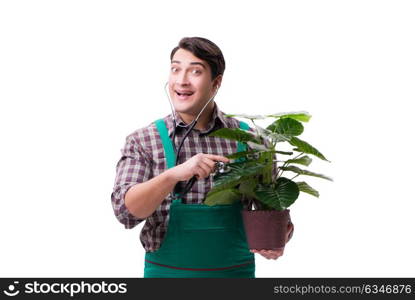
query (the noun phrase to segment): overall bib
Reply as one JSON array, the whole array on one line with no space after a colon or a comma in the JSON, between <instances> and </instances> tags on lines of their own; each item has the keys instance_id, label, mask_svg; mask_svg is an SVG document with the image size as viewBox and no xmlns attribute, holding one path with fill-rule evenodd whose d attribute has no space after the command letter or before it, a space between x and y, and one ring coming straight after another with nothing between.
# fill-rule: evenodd
<instances>
[{"instance_id":1,"label":"overall bib","mask_svg":"<svg viewBox=\"0 0 415 300\"><path fill-rule=\"evenodd\" d=\"M255 278L255 263L254 254L249 252L241 215L242 205L239 200L229 205L220 205L210 206L203 204L183 204L180 199L176 199L171 203L168 226L166 234L159 249L153 252L146 252L145 257L144 278L194 278L198 277L207 278ZM175 153L164 122L161 118L155 122L161 137L167 162L167 168L175 167ZM244 151L246 146L238 142L238 151ZM247 130L249 126L241 121L240 128Z\"/></svg>"}]
</instances>

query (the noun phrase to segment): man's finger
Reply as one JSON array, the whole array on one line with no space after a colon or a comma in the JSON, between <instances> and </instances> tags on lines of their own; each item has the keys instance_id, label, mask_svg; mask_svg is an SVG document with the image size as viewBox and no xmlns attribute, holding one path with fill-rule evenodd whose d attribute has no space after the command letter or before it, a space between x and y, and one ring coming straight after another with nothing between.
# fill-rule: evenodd
<instances>
[{"instance_id":1,"label":"man's finger","mask_svg":"<svg viewBox=\"0 0 415 300\"><path fill-rule=\"evenodd\" d=\"M203 158L202 162L209 166L210 169L214 170L215 168L215 162L208 158Z\"/></svg>"},{"instance_id":2,"label":"man's finger","mask_svg":"<svg viewBox=\"0 0 415 300\"><path fill-rule=\"evenodd\" d=\"M279 250L270 250L265 252L265 253L267 256L273 258L271 259L276 259L281 256L283 255L283 250L281 249L277 249Z\"/></svg>"},{"instance_id":3,"label":"man's finger","mask_svg":"<svg viewBox=\"0 0 415 300\"><path fill-rule=\"evenodd\" d=\"M257 253L268 259L276 259L283 255L284 249L285 248L280 248L282 249L272 250L266 250L264 249L260 250L254 249L250 249L250 252L255 253Z\"/></svg>"},{"instance_id":4,"label":"man's finger","mask_svg":"<svg viewBox=\"0 0 415 300\"><path fill-rule=\"evenodd\" d=\"M199 169L200 167L207 175L205 176L207 176L211 173L211 169L209 165L208 166L205 162L201 162L199 165Z\"/></svg>"},{"instance_id":5,"label":"man's finger","mask_svg":"<svg viewBox=\"0 0 415 300\"><path fill-rule=\"evenodd\" d=\"M209 159L217 161L221 161L227 163L230 161L229 159L223 156L210 154L206 154L206 155Z\"/></svg>"}]
</instances>

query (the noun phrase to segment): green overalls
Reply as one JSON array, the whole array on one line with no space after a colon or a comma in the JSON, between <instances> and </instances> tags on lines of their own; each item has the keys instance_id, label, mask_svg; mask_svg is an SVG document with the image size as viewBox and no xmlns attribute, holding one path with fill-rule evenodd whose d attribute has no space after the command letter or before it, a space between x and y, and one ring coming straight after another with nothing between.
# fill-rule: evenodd
<instances>
[{"instance_id":1,"label":"green overalls","mask_svg":"<svg viewBox=\"0 0 415 300\"><path fill-rule=\"evenodd\" d=\"M159 249L153 252L146 252L145 259L144 277L191 278L199 277L210 278L255 278L255 263L254 254L249 251L241 216L242 203L238 201L230 205L222 205L210 206L203 204L183 204L180 199L175 199L171 204L168 226L166 234ZM175 153L164 122L161 118L155 122L161 137L167 162L167 168L175 167ZM238 151L244 151L246 146L238 142ZM246 123L241 122L241 129L250 129Z\"/></svg>"}]
</instances>

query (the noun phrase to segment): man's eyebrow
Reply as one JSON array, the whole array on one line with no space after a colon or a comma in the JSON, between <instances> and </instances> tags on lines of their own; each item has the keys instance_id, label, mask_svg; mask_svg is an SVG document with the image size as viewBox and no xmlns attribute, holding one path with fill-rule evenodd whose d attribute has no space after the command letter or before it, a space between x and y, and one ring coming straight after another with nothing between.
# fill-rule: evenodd
<instances>
[{"instance_id":1,"label":"man's eyebrow","mask_svg":"<svg viewBox=\"0 0 415 300\"><path fill-rule=\"evenodd\" d=\"M200 65L204 68L206 69L206 67L203 63L199 62L192 62L189 64L194 65ZM180 64L181 62L176 60L172 60L171 63L176 63Z\"/></svg>"}]
</instances>

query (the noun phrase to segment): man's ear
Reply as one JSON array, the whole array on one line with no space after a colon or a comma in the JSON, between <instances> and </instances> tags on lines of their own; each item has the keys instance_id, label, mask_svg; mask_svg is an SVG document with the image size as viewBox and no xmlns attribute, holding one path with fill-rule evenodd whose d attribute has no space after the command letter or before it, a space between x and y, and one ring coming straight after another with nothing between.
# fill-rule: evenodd
<instances>
[{"instance_id":1,"label":"man's ear","mask_svg":"<svg viewBox=\"0 0 415 300\"><path fill-rule=\"evenodd\" d=\"M223 75L218 75L214 80L214 86L216 90L217 91L221 85L221 80L222 82Z\"/></svg>"}]
</instances>

